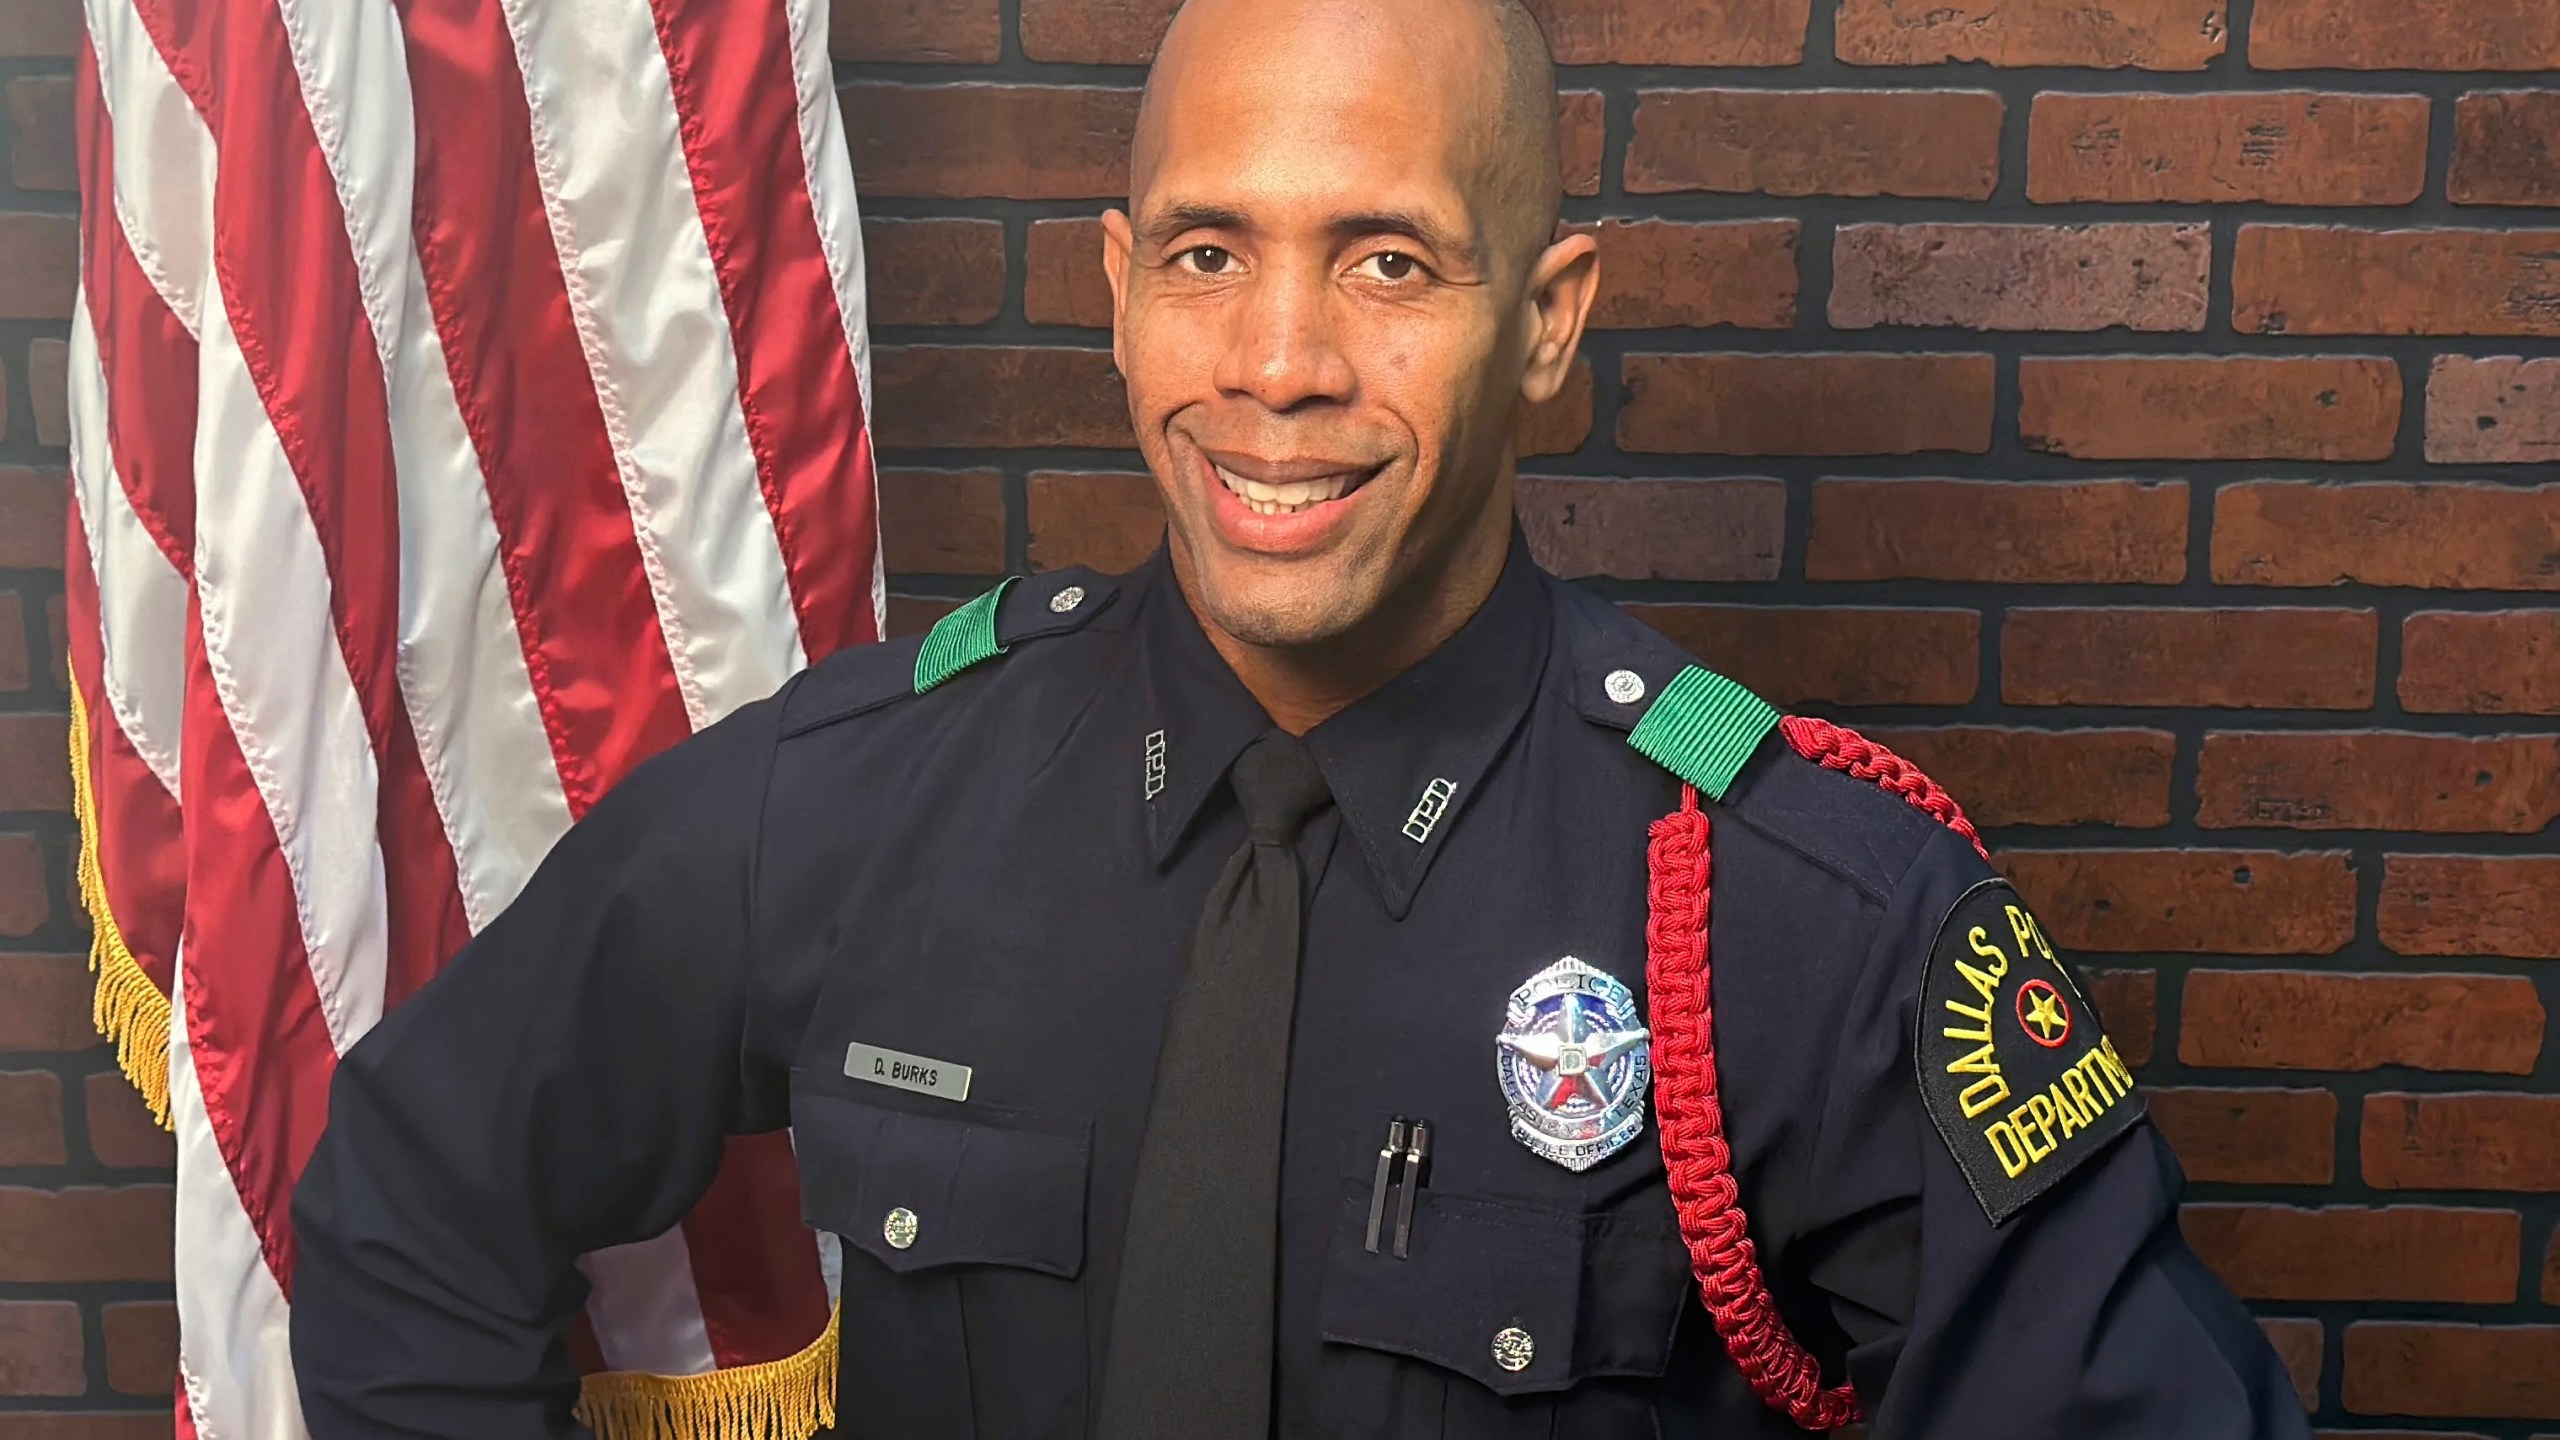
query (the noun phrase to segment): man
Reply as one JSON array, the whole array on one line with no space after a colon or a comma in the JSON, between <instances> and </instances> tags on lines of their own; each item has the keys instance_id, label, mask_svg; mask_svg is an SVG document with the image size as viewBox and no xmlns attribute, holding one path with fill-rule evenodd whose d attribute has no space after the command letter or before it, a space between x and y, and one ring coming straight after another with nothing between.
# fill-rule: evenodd
<instances>
[{"instance_id":1,"label":"man","mask_svg":"<svg viewBox=\"0 0 2560 1440\"><path fill-rule=\"evenodd\" d=\"M1193 0L1164 43L1137 131L1130 208L1104 225L1132 421L1170 518L1167 548L1133 576L1060 573L1003 587L914 642L841 655L638 773L567 838L517 905L348 1056L298 1202L295 1352L315 1436L572 1434L563 1334L582 1295L573 1257L669 1227L703 1190L724 1135L793 1127L807 1219L842 1239L842 1431L859 1437L1776 1436L1865 1416L1876 1438L2303 1436L2293 1390L2257 1330L2178 1238L2178 1176L2081 990L1934 786L1845 732L1777 716L1640 626L1538 572L1511 524L1515 416L1563 385L1598 281L1589 238L1554 239L1559 182L1553 77L1535 26L1509 0Z\"/></svg>"}]
</instances>

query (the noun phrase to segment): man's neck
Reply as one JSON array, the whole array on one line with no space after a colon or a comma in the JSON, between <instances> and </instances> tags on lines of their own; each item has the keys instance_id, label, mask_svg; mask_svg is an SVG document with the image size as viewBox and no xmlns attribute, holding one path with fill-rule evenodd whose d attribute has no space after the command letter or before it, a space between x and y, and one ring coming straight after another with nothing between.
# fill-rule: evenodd
<instances>
[{"instance_id":1,"label":"man's neck","mask_svg":"<svg viewBox=\"0 0 2560 1440\"><path fill-rule=\"evenodd\" d=\"M1261 647L1235 638L1210 621L1184 591L1212 645L1280 729L1300 736L1426 659L1457 633L1485 602L1501 576L1510 546L1507 524L1484 538L1472 537L1450 564L1415 575L1350 631L1314 646Z\"/></svg>"}]
</instances>

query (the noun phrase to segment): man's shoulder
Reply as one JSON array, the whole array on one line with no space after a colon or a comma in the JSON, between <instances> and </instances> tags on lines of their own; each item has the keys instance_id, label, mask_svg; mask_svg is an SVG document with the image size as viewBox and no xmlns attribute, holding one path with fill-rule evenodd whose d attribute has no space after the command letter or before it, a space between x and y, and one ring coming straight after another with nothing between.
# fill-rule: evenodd
<instances>
[{"instance_id":1,"label":"man's shoulder","mask_svg":"<svg viewBox=\"0 0 2560 1440\"><path fill-rule=\"evenodd\" d=\"M910 705L932 717L1020 686L1044 667L1035 663L1026 671L1016 659L1016 647L1055 662L1055 637L1113 629L1132 577L1106 575L1079 567L1028 577L1011 577L948 612L922 633L837 652L813 664L779 697L776 724L782 742L831 732L860 717Z\"/></svg>"}]
</instances>

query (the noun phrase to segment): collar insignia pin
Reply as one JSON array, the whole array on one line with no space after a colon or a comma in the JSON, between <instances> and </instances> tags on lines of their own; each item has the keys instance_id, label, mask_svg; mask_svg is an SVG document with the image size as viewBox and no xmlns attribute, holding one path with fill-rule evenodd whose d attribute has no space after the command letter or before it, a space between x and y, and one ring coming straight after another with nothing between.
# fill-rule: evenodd
<instances>
[{"instance_id":1,"label":"collar insignia pin","mask_svg":"<svg viewBox=\"0 0 2560 1440\"><path fill-rule=\"evenodd\" d=\"M1512 1136L1533 1153L1579 1173L1624 1148L1641 1131L1652 1073L1648 1036L1630 989L1613 977L1568 955L1533 976L1510 996L1504 1030L1496 1037L1498 1077L1510 1111Z\"/></svg>"}]
</instances>

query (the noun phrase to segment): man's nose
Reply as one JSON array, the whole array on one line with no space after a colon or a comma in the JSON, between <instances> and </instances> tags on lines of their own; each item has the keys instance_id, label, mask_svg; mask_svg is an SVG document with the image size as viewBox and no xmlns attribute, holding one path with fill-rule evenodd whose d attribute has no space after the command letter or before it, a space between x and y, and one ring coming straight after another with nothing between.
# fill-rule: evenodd
<instances>
[{"instance_id":1,"label":"man's nose","mask_svg":"<svg viewBox=\"0 0 2560 1440\"><path fill-rule=\"evenodd\" d=\"M1285 411L1312 401L1348 401L1355 385L1353 370L1337 341L1338 299L1322 275L1271 273L1255 277L1238 300L1228 344L1217 366L1216 382L1223 394L1249 396L1273 411Z\"/></svg>"}]
</instances>

